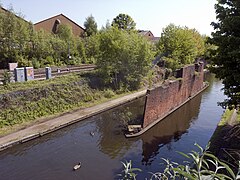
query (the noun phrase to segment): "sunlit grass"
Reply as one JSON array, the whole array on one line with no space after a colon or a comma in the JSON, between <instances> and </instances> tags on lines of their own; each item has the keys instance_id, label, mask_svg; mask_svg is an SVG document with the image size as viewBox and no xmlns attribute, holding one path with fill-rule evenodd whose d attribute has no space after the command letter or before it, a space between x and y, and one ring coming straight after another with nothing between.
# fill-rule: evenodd
<instances>
[{"instance_id":1,"label":"sunlit grass","mask_svg":"<svg viewBox=\"0 0 240 180\"><path fill-rule=\"evenodd\" d=\"M11 83L7 85L0 85L0 94L8 93L11 92L15 91L24 90L35 88L38 88L54 84L59 84L75 82L80 80L81 79L80 74L76 73L71 73L71 74L66 76L62 76L46 80L39 80L41 81L35 80L23 82L19 82Z\"/></svg>"},{"instance_id":2,"label":"sunlit grass","mask_svg":"<svg viewBox=\"0 0 240 180\"><path fill-rule=\"evenodd\" d=\"M64 76L44 81L32 81L21 83L13 83L6 86L0 86L0 102L2 106L0 106L0 136L23 128L38 122L39 121L44 121L50 118L58 116L64 113L76 110L80 108L85 108L106 102L120 97L129 94L133 92L116 92L111 89L93 89L87 84L88 80L85 76L85 78L79 74L73 74Z\"/></svg>"},{"instance_id":3,"label":"sunlit grass","mask_svg":"<svg viewBox=\"0 0 240 180\"><path fill-rule=\"evenodd\" d=\"M238 110L237 115L237 123L240 123L240 110Z\"/></svg>"},{"instance_id":4,"label":"sunlit grass","mask_svg":"<svg viewBox=\"0 0 240 180\"><path fill-rule=\"evenodd\" d=\"M218 126L222 126L226 125L231 118L234 111L235 110L231 109L233 110L227 109L226 110L222 116L221 120L218 125Z\"/></svg>"}]
</instances>

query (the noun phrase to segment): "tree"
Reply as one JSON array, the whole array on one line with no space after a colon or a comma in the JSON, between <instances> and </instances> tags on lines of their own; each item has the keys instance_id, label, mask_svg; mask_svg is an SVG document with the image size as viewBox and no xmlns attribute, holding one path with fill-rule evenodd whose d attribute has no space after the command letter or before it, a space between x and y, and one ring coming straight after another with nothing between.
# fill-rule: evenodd
<instances>
[{"instance_id":1,"label":"tree","mask_svg":"<svg viewBox=\"0 0 240 180\"><path fill-rule=\"evenodd\" d=\"M217 54L213 60L217 68L213 68L212 70L219 78L223 79L224 89L224 93L229 97L225 101L220 104L224 107L228 106L229 108L233 107L235 108L240 105L240 0L218 0L217 4L215 4L217 22L213 22L212 25L214 28L215 32L212 33L212 37L211 42L218 46Z\"/></svg>"},{"instance_id":2,"label":"tree","mask_svg":"<svg viewBox=\"0 0 240 180\"><path fill-rule=\"evenodd\" d=\"M66 41L72 41L73 37L72 29L70 25L60 24L57 29L57 34L59 37L60 38Z\"/></svg>"},{"instance_id":3,"label":"tree","mask_svg":"<svg viewBox=\"0 0 240 180\"><path fill-rule=\"evenodd\" d=\"M186 64L190 64L194 62L197 57L201 57L204 53L204 38L194 29L190 29L186 27L175 26L174 24L171 24L164 28L159 41L157 44L158 52L159 55L163 56L163 58L166 62L166 66L169 68L173 69L173 70L182 66Z\"/></svg>"},{"instance_id":4,"label":"tree","mask_svg":"<svg viewBox=\"0 0 240 180\"><path fill-rule=\"evenodd\" d=\"M91 63L97 62L96 61L97 57L99 54L99 34L95 34L91 36L84 39L85 41L85 46L87 61Z\"/></svg>"},{"instance_id":5,"label":"tree","mask_svg":"<svg viewBox=\"0 0 240 180\"><path fill-rule=\"evenodd\" d=\"M58 27L57 32L58 37L62 40L63 40L66 45L67 45L67 49L64 50L62 54L62 55L64 58L65 63L68 64L68 63L75 64L74 62L70 62L70 59L79 55L77 48L78 45L77 44L76 39L73 34L71 26L62 24L61 23ZM64 47L63 45L62 47Z\"/></svg>"},{"instance_id":6,"label":"tree","mask_svg":"<svg viewBox=\"0 0 240 180\"><path fill-rule=\"evenodd\" d=\"M112 26L115 26L119 28L119 29L128 30L134 30L136 26L136 23L134 21L129 15L125 14L119 14L118 16L114 18L112 22Z\"/></svg>"},{"instance_id":7,"label":"tree","mask_svg":"<svg viewBox=\"0 0 240 180\"><path fill-rule=\"evenodd\" d=\"M99 37L99 50L100 52L96 63L99 69L99 71L106 84L106 85L113 84L115 89L131 90L135 90L139 88L142 79L147 73L151 64L153 58L151 49L151 45L145 38L140 36L134 31L127 32L119 29L115 27L111 27L113 28L106 29L100 32Z\"/></svg>"},{"instance_id":8,"label":"tree","mask_svg":"<svg viewBox=\"0 0 240 180\"><path fill-rule=\"evenodd\" d=\"M208 67L212 65L213 64L214 64L212 60L216 55L216 51L218 48L219 47L210 42L211 40L211 38L207 36L204 37L205 41L204 39L205 43L205 47L204 58L206 61L208 65Z\"/></svg>"},{"instance_id":9,"label":"tree","mask_svg":"<svg viewBox=\"0 0 240 180\"><path fill-rule=\"evenodd\" d=\"M91 15L87 17L85 22L84 23L85 30L86 34L86 36L90 36L96 34L97 32L97 23L95 21L94 17Z\"/></svg>"},{"instance_id":10,"label":"tree","mask_svg":"<svg viewBox=\"0 0 240 180\"><path fill-rule=\"evenodd\" d=\"M32 66L32 65L36 68L40 67L44 67L47 65L54 65L75 64L79 64L83 62L88 62L86 56L84 43L78 37L74 37L72 32L72 28L68 25L64 25L60 24L56 30L56 34L52 34L44 31L45 30L35 31L32 23L26 21L18 14L17 16L13 9L9 9L8 11L4 11L0 13L0 68L7 68L9 62L18 62L18 66Z\"/></svg>"},{"instance_id":11,"label":"tree","mask_svg":"<svg viewBox=\"0 0 240 180\"><path fill-rule=\"evenodd\" d=\"M27 56L26 51L29 45L29 33L31 28L31 24L22 19L20 16L16 16L12 8L7 11L2 13L0 13L0 63L1 68L6 68L10 62L16 62L21 58L25 56Z\"/></svg>"},{"instance_id":12,"label":"tree","mask_svg":"<svg viewBox=\"0 0 240 180\"><path fill-rule=\"evenodd\" d=\"M81 38L77 38L75 39L76 45L77 55L75 56L78 56L80 61L80 63L87 63L86 51L85 49L83 40Z\"/></svg>"}]
</instances>

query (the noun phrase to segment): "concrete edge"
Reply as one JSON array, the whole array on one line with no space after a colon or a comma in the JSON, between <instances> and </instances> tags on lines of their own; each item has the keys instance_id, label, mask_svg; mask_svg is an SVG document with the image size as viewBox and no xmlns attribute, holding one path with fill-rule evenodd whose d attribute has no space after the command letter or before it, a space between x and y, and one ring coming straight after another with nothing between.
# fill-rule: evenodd
<instances>
[{"instance_id":1,"label":"concrete edge","mask_svg":"<svg viewBox=\"0 0 240 180\"><path fill-rule=\"evenodd\" d=\"M15 145L24 143L26 142L37 138L53 132L68 126L78 122L86 119L93 116L112 109L117 107L128 103L132 101L145 96L146 95L146 91L142 91L142 93L132 96L134 97L130 97L127 99L123 99L122 101L114 103L111 105L106 107L89 113L81 117L82 118L73 119L67 122L43 131L34 133L23 137L11 140L9 142L2 144L0 144L0 151L2 151Z\"/></svg>"},{"instance_id":2,"label":"concrete edge","mask_svg":"<svg viewBox=\"0 0 240 180\"><path fill-rule=\"evenodd\" d=\"M233 109L233 113L232 113L230 118L228 119L227 124L228 124L232 126L236 124L237 120L237 114L238 110L237 109Z\"/></svg>"},{"instance_id":3,"label":"concrete edge","mask_svg":"<svg viewBox=\"0 0 240 180\"><path fill-rule=\"evenodd\" d=\"M198 95L202 92L209 87L209 83L204 82L204 85L202 89L197 93L190 97L178 106L173 109L167 113L167 114L160 118L155 121L149 125L148 126L137 133L131 134L125 134L125 137L128 138L132 138L137 137L141 135L150 129L164 119L172 113L178 109L192 99Z\"/></svg>"}]
</instances>

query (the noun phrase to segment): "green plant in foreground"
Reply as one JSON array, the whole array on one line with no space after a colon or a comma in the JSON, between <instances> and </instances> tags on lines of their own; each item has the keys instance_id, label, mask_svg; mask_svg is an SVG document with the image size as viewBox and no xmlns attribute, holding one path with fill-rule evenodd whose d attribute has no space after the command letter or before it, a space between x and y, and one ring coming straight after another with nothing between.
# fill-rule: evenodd
<instances>
[{"instance_id":1,"label":"green plant in foreground","mask_svg":"<svg viewBox=\"0 0 240 180\"><path fill-rule=\"evenodd\" d=\"M128 163L127 160L124 164L124 162L120 162L123 164L123 169L121 174L118 174L118 176L122 177L119 179L124 180L135 180L137 175L135 172L137 171L141 171L141 169L137 168L133 168L132 166L132 162L131 159Z\"/></svg>"},{"instance_id":2,"label":"green plant in foreground","mask_svg":"<svg viewBox=\"0 0 240 180\"><path fill-rule=\"evenodd\" d=\"M239 163L239 168L237 174L235 175L232 169L225 163L220 161L217 157L212 154L208 152L209 145L204 149L197 144L194 144L199 148L200 152L193 151L187 154L180 152L179 153L191 161L184 165L173 162L171 162L167 159L163 159L166 165L164 171L162 172L151 173L150 180L168 180L172 179L173 180L177 179L196 180L206 180L210 179L217 180L221 180L225 179L236 180L240 179L240 160ZM124 169L120 175L124 180L129 179L136 179L137 174L132 171L142 171L137 168L132 168L131 160L130 162L125 161L127 162L122 164Z\"/></svg>"},{"instance_id":3,"label":"green plant in foreground","mask_svg":"<svg viewBox=\"0 0 240 180\"><path fill-rule=\"evenodd\" d=\"M235 175L231 168L226 164L225 163L220 161L217 157L211 154L207 151L209 146L206 147L205 150L197 144L195 144L200 150L200 152L192 151L190 151L192 152L187 154L180 152L179 153L185 157L193 163L191 165L189 162L185 165L180 164L172 162L168 161L170 160L163 159L166 163L166 167L163 173L156 173L152 174L151 180L154 179L187 179L194 180L199 179L197 180L212 179L240 179L239 172ZM224 174L219 170L224 170L225 174Z\"/></svg>"}]
</instances>

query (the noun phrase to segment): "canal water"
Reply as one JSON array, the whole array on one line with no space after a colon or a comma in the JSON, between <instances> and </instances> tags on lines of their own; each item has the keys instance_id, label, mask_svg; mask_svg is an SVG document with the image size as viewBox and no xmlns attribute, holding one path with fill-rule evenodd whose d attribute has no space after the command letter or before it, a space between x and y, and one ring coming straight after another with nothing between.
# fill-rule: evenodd
<instances>
[{"instance_id":1,"label":"canal water","mask_svg":"<svg viewBox=\"0 0 240 180\"><path fill-rule=\"evenodd\" d=\"M5 180L68 180L105 180L118 179L117 174L121 172L122 168L121 162L132 160L133 166L143 170L138 174L137 179L142 179L149 178L152 172L157 172L162 171L164 167L161 163L163 162L162 158L170 159L176 162L181 162L185 160L183 156L179 155L176 151L180 151L186 153L197 149L194 145L195 141L204 148L206 146L218 123L223 112L222 108L217 106L217 102L221 101L225 98L221 89L224 85L212 76L209 78L210 84L209 88L173 113L141 136L133 139L125 139L123 131L123 124L129 119L141 119L143 114L144 99L142 98L121 107L116 108L109 111L72 125L63 129L37 139L0 152L0 179ZM72 170L73 166L80 162L83 164L77 172Z\"/></svg>"}]
</instances>

